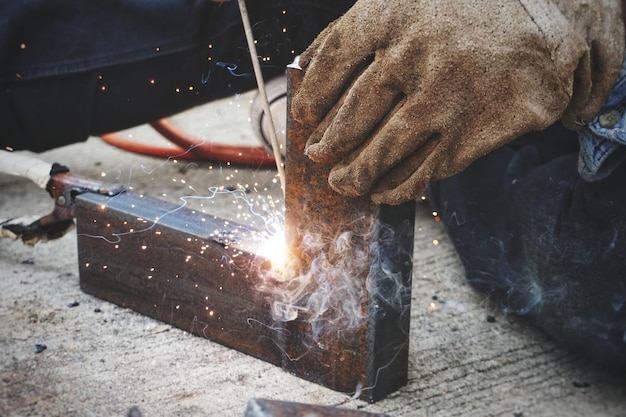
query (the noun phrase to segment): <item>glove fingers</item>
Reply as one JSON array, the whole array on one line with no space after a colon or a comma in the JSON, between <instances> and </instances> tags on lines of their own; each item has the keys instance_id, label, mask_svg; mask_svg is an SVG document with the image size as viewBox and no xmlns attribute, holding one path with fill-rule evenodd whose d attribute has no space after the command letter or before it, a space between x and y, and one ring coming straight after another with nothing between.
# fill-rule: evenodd
<instances>
[{"instance_id":1,"label":"glove fingers","mask_svg":"<svg viewBox=\"0 0 626 417\"><path fill-rule=\"evenodd\" d=\"M312 160L318 162L335 163L339 162L340 159L337 154L328 153L323 156L316 153L310 154L310 147L318 143L324 136L330 125L334 123L335 118L342 106L347 93L344 94L331 109L317 126L307 140L304 150L305 154Z\"/></svg>"},{"instance_id":2,"label":"glove fingers","mask_svg":"<svg viewBox=\"0 0 626 417\"><path fill-rule=\"evenodd\" d=\"M309 48L301 55L300 64L305 72L302 82L292 100L291 112L293 117L300 122L316 126L323 119L350 84L369 64L373 53L372 46L363 41L351 31L341 30L340 26L345 25L344 20L336 22L323 31Z\"/></svg>"},{"instance_id":3,"label":"glove fingers","mask_svg":"<svg viewBox=\"0 0 626 417\"><path fill-rule=\"evenodd\" d=\"M350 196L361 196L372 190L385 175L408 158L411 163L407 168L412 173L426 157L427 153L438 141L439 135L436 130L428 130L417 124L413 106L402 106L387 120L382 123L380 129L373 134L368 141L361 146L346 159L331 170L329 177L329 183L333 189L342 194Z\"/></svg>"},{"instance_id":4,"label":"glove fingers","mask_svg":"<svg viewBox=\"0 0 626 417\"><path fill-rule=\"evenodd\" d=\"M396 88L385 82L384 75L372 65L358 78L345 96L328 114L311 136L305 150L307 155L314 161L323 162L337 161L341 159L367 139L381 122L389 117L402 100L403 96ZM376 97L376 100L368 100L367 97Z\"/></svg>"},{"instance_id":5,"label":"glove fingers","mask_svg":"<svg viewBox=\"0 0 626 417\"><path fill-rule=\"evenodd\" d=\"M433 177L436 168L442 164L441 158L446 153L441 151L443 144L436 136L433 136L419 149L381 179L372 191L371 196L372 201L379 204L397 205L407 201L416 199L422 195L426 187Z\"/></svg>"}]
</instances>

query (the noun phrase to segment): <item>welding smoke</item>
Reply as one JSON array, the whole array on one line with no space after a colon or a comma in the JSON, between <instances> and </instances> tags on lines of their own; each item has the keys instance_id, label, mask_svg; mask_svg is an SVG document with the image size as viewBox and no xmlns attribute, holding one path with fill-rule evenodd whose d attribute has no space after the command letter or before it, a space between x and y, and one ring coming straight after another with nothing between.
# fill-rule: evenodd
<instances>
[{"instance_id":1,"label":"welding smoke","mask_svg":"<svg viewBox=\"0 0 626 417\"><path fill-rule=\"evenodd\" d=\"M283 268L273 270L262 283L260 290L270 294L272 318L278 322L288 322L298 319L307 321L311 329L311 337L314 338L335 331L359 329L368 315L367 308L382 308L395 311L397 315L409 315L411 261L412 257L412 239L407 243L405 238L412 236L412 224L408 222L395 230L371 218L360 219L334 235L318 228L314 232L314 226L302 232L296 248L290 248L291 252Z\"/></svg>"}]
</instances>

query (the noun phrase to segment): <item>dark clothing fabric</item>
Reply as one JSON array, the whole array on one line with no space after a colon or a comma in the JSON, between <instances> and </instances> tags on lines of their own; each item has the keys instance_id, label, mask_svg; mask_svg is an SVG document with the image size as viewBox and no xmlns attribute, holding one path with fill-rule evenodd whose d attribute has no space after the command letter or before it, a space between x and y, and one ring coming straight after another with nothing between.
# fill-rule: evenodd
<instances>
[{"instance_id":1,"label":"dark clothing fabric","mask_svg":"<svg viewBox=\"0 0 626 417\"><path fill-rule=\"evenodd\" d=\"M626 142L626 57L622 64L620 74L609 96L596 116L579 131L580 150L579 155L578 169L582 178L590 182L606 178L617 167L626 159L626 152L625 148Z\"/></svg>"},{"instance_id":2,"label":"dark clothing fabric","mask_svg":"<svg viewBox=\"0 0 626 417\"><path fill-rule=\"evenodd\" d=\"M527 135L477 161L462 173L431 185L426 197L440 216L464 266L468 282L478 290L498 301L505 311L524 316L562 344L614 369L626 371L626 201L623 187L626 180L626 166L621 165L606 179L590 183L582 180L577 171L578 147L577 135L558 126L554 126L544 132Z\"/></svg>"},{"instance_id":3,"label":"dark clothing fabric","mask_svg":"<svg viewBox=\"0 0 626 417\"><path fill-rule=\"evenodd\" d=\"M152 121L214 99L250 90L256 86L237 2L216 3L206 0L30 0L0 1L0 146L39 151L83 140L90 135L109 132ZM342 0L254 0L247 5L265 78L281 74L297 53L301 53L321 30L350 7L353 2Z\"/></svg>"}]
</instances>

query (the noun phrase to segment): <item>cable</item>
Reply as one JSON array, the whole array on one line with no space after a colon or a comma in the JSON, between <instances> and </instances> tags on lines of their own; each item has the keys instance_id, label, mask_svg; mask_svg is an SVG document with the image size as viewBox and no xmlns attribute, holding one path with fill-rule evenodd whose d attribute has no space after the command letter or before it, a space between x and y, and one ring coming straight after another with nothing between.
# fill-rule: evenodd
<instances>
[{"instance_id":1,"label":"cable","mask_svg":"<svg viewBox=\"0 0 626 417\"><path fill-rule=\"evenodd\" d=\"M240 11L260 96L262 100L265 113L268 118L270 141L272 145L273 158L264 147L254 147L236 146L215 144L189 135L178 129L167 119L162 119L150 124L155 130L178 146L173 148L138 143L127 140L113 133L101 135L102 140L121 149L145 155L163 157L175 156L180 159L191 160L210 160L259 167L275 167L278 171L279 177L284 195L285 189L285 172L281 154L263 78L258 60L250 23L246 7L245 0L238 0Z\"/></svg>"},{"instance_id":2,"label":"cable","mask_svg":"<svg viewBox=\"0 0 626 417\"><path fill-rule=\"evenodd\" d=\"M207 160L234 164L251 166L259 168L268 168L276 166L275 160L265 147L239 146L216 144L190 135L175 127L169 119L162 119L156 122L150 123L150 126L177 146L162 146L135 142L122 137L115 133L101 135L101 139L108 144L127 151L150 156L161 157L167 157L174 156L179 159L188 160Z\"/></svg>"}]
</instances>

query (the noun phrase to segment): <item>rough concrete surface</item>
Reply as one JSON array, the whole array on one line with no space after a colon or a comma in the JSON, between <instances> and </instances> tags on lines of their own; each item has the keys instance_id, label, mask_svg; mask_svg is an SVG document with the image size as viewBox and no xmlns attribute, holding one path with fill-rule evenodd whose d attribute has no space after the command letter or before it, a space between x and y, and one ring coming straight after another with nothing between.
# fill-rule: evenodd
<instances>
[{"instance_id":1,"label":"rough concrete surface","mask_svg":"<svg viewBox=\"0 0 626 417\"><path fill-rule=\"evenodd\" d=\"M626 416L626 379L608 374L571 355L518 318L501 314L489 301L473 292L464 281L461 266L440 225L424 202L417 209L411 325L409 384L379 403L368 404L289 375L281 369L199 337L80 292L75 231L56 241L31 247L4 238L0 246L0 416L126 416L131 408L136 406L144 417L167 416L242 416L249 398L257 397L361 409L399 416ZM154 196L175 201L182 195L209 196L208 186L245 186L250 193L281 198L274 171L230 167L225 164L169 162L122 152L95 139L40 154L40 159L67 164L78 174L124 183ZM198 108L176 119L197 136L228 142L256 144L247 117L249 94ZM47 194L26 180L0 175L0 217L47 213L53 205ZM203 209L217 216L241 220L242 210L227 196L193 201ZM137 140L160 140L144 127L122 133ZM46 350L36 353L36 345L46 345Z\"/></svg>"}]
</instances>

